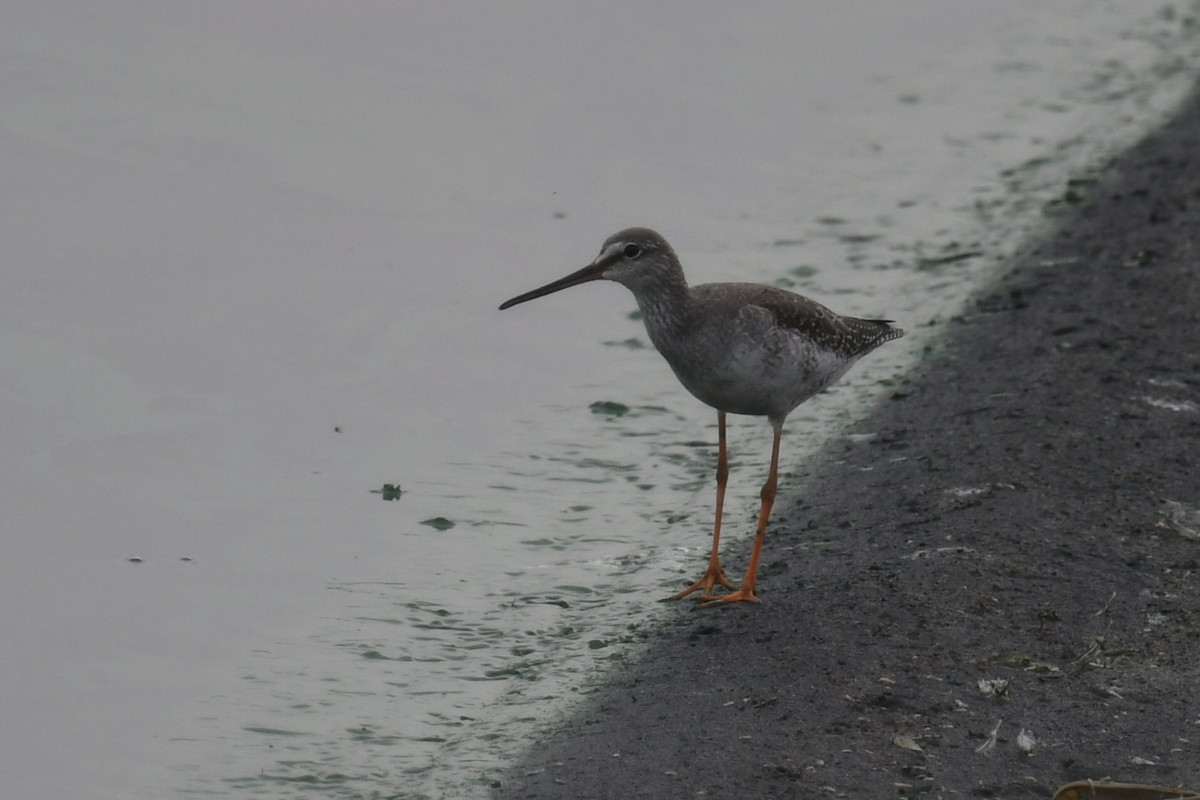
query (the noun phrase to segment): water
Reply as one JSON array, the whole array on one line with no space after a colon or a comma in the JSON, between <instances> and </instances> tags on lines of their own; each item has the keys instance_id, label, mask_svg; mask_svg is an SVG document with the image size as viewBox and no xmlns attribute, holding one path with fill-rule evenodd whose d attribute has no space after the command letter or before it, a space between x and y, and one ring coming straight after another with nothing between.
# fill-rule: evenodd
<instances>
[{"instance_id":1,"label":"water","mask_svg":"<svg viewBox=\"0 0 1200 800\"><path fill-rule=\"evenodd\" d=\"M910 330L788 420L783 490L808 470L803 458L909 366L997 263L1073 201L1090 166L1161 119L1191 85L1198 47L1193 4L861 2L754 7L530 4L492 8L435 4L258 3L244 9L186 4L9 4L0 33L3 276L0 306L6 556L0 563L0 770L13 797L465 797L482 794L507 759L601 679L606 664L632 657L668 607L655 602L701 571L711 517L715 416L680 390L630 314L633 299L620 286L591 284L499 314L499 301L584 265L611 231L634 223L655 226L675 244L692 281L756 280L794 287L846 313L893 317ZM726 541L745 544L768 454L769 430L761 420L734 419Z\"/></svg>"}]
</instances>

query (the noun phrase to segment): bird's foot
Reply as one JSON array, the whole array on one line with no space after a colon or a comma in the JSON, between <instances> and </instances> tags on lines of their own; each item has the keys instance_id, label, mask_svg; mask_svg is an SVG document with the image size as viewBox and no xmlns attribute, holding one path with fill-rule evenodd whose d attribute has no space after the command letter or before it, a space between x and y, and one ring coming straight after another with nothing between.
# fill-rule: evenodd
<instances>
[{"instance_id":1,"label":"bird's foot","mask_svg":"<svg viewBox=\"0 0 1200 800\"><path fill-rule=\"evenodd\" d=\"M760 602L752 587L743 586L735 591L722 595L711 595L707 593L701 595L700 599L704 603L699 607L704 608L718 604L747 601L756 603Z\"/></svg>"},{"instance_id":2,"label":"bird's foot","mask_svg":"<svg viewBox=\"0 0 1200 800\"><path fill-rule=\"evenodd\" d=\"M717 583L728 589L734 589L733 585L724 575L718 562L713 561L709 566L704 575L690 586L671 596L668 600L679 600L696 591L701 591L700 599L705 601L713 599L712 591Z\"/></svg>"}]
</instances>

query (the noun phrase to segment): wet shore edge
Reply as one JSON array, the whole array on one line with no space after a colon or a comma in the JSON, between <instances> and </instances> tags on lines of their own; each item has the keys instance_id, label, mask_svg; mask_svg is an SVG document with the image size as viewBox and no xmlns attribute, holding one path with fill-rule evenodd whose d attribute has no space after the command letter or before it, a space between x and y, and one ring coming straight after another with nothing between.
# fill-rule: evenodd
<instances>
[{"instance_id":1,"label":"wet shore edge","mask_svg":"<svg viewBox=\"0 0 1200 800\"><path fill-rule=\"evenodd\" d=\"M697 611L687 603L656 634L646 653L496 781L498 798L1050 797L1060 784L1088 778L1200 788L1200 438L1200 95L1193 94L1168 123L1064 192L1059 229L1024 248L999 279L944 328L927 360L853 433L873 433L828 448L799 500L778 504L759 584L763 604Z\"/></svg>"}]
</instances>

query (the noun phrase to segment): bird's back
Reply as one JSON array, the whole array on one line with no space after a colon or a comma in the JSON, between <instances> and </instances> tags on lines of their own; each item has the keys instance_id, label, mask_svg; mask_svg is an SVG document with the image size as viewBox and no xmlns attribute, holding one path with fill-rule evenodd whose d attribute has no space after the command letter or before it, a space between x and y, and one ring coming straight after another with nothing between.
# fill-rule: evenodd
<instances>
[{"instance_id":1,"label":"bird's back","mask_svg":"<svg viewBox=\"0 0 1200 800\"><path fill-rule=\"evenodd\" d=\"M840 315L818 302L802 295L772 286L748 283L714 283L692 287L692 299L714 319L742 313L748 307L763 309L769 314L771 324L793 336L801 337L843 358L856 358L864 355L887 341L902 337L905 332L892 326L890 320L864 319ZM714 308L720 308L722 313L712 315Z\"/></svg>"}]
</instances>

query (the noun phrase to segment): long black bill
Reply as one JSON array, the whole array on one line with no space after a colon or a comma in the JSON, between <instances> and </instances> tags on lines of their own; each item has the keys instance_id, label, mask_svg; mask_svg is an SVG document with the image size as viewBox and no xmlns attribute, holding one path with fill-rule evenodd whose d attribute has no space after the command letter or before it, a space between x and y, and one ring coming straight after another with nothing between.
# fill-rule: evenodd
<instances>
[{"instance_id":1,"label":"long black bill","mask_svg":"<svg viewBox=\"0 0 1200 800\"><path fill-rule=\"evenodd\" d=\"M602 278L603 271L610 265L605 262L595 262L580 270L541 287L509 299L499 306L500 310L580 284Z\"/></svg>"}]
</instances>

